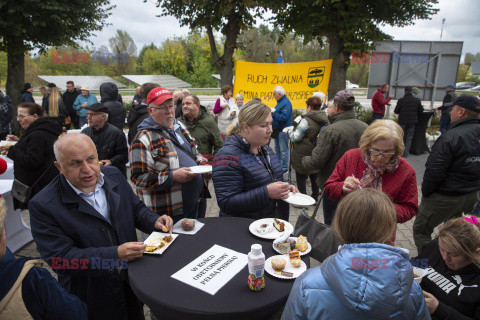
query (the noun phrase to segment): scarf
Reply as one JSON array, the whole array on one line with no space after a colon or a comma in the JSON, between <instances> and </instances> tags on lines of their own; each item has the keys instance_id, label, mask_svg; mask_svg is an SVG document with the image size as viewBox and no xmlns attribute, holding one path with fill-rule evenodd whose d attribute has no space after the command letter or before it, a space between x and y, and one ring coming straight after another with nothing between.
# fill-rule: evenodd
<instances>
[{"instance_id":1,"label":"scarf","mask_svg":"<svg viewBox=\"0 0 480 320\"><path fill-rule=\"evenodd\" d=\"M382 191L382 174L387 173L393 172L398 168L399 164L399 158L397 157L392 158L385 166L379 167L375 166L372 162L369 155L362 153L362 158L367 167L363 172L363 176L360 182L360 186L363 188L371 188Z\"/></svg>"}]
</instances>

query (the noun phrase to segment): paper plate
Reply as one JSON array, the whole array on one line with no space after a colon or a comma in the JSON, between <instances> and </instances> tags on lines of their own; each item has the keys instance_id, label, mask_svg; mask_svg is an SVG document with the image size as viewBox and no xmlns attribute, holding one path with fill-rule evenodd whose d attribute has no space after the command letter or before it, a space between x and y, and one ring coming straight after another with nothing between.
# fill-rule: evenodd
<instances>
[{"instance_id":1,"label":"paper plate","mask_svg":"<svg viewBox=\"0 0 480 320\"><path fill-rule=\"evenodd\" d=\"M10 146L14 145L19 141L13 141L1 140L0 142L0 146Z\"/></svg>"},{"instance_id":2,"label":"paper plate","mask_svg":"<svg viewBox=\"0 0 480 320\"><path fill-rule=\"evenodd\" d=\"M414 282L415 281L420 284L422 280L422 279L427 273L426 269L419 268L417 267L413 267L414 278ZM417 277L414 276L416 275Z\"/></svg>"},{"instance_id":3,"label":"paper plate","mask_svg":"<svg viewBox=\"0 0 480 320\"><path fill-rule=\"evenodd\" d=\"M284 199L282 199L288 203L295 205L307 206L314 205L316 201L315 200L315 199L307 195L299 193L295 193L295 194L290 192L288 198Z\"/></svg>"},{"instance_id":4,"label":"paper plate","mask_svg":"<svg viewBox=\"0 0 480 320\"><path fill-rule=\"evenodd\" d=\"M307 242L308 246L306 251L302 252L297 249L292 250L291 252L293 252L298 251L300 255L301 256L305 255L309 253L310 253L312 248L310 243ZM282 254L277 247L276 248L272 242L272 246L275 251L281 254ZM296 237L289 237L296 240L298 238ZM283 255L288 257L288 254L283 254Z\"/></svg>"},{"instance_id":5,"label":"paper plate","mask_svg":"<svg viewBox=\"0 0 480 320\"><path fill-rule=\"evenodd\" d=\"M196 166L190 167L192 173L201 174L212 172L212 166L210 165L207 165L203 166Z\"/></svg>"},{"instance_id":6,"label":"paper plate","mask_svg":"<svg viewBox=\"0 0 480 320\"><path fill-rule=\"evenodd\" d=\"M305 262L301 261L301 266L298 268L293 267L290 262L290 260L288 256L282 255L276 255L278 256L273 256L269 258L265 261L265 271L272 276L275 277L282 279L288 279L286 280L294 279L298 277L304 272L307 270L307 266L306 266ZM286 265L283 271L289 272L293 273L293 276L291 277L282 276L281 274L276 274L272 266L271 261L274 258L278 258L276 257L284 259L286 261Z\"/></svg>"},{"instance_id":7,"label":"paper plate","mask_svg":"<svg viewBox=\"0 0 480 320\"><path fill-rule=\"evenodd\" d=\"M144 252L144 254L161 254L168 248L169 248L174 241L178 235L179 234L172 234L156 232L152 232L148 238L143 242L148 245L153 243L156 239L160 238L164 238L166 236L172 236L172 241L167 244L160 249L157 250L152 252Z\"/></svg>"},{"instance_id":8,"label":"paper plate","mask_svg":"<svg viewBox=\"0 0 480 320\"><path fill-rule=\"evenodd\" d=\"M254 235L261 238L265 239L269 239L273 240L285 232L292 233L293 233L294 228L293 227L290 223L286 221L281 219L276 219L282 222L283 222L285 226L285 230L283 232L279 232L274 226L273 229L270 233L261 233L257 231L257 229L260 225L265 224L273 224L274 219L272 218L263 218L265 219L260 219L255 221L251 223L249 227L249 231Z\"/></svg>"}]
</instances>

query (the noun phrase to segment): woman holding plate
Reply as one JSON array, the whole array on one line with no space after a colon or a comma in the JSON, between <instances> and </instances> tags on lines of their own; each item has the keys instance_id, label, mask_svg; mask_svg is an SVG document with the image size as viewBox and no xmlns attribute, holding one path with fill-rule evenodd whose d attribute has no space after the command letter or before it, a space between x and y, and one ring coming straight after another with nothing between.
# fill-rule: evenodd
<instances>
[{"instance_id":1,"label":"woman holding plate","mask_svg":"<svg viewBox=\"0 0 480 320\"><path fill-rule=\"evenodd\" d=\"M254 99L242 106L239 115L239 123L230 127L228 131L229 136L224 145L218 152L213 163L213 181L218 204L220 208L220 216L232 216L256 219L278 217L288 221L289 207L284 201L276 201L288 198L290 192L298 192L296 187L283 181L283 173L277 157L269 145L270 138L272 131L272 122L271 109L258 99Z\"/></svg>"},{"instance_id":2,"label":"woman holding plate","mask_svg":"<svg viewBox=\"0 0 480 320\"><path fill-rule=\"evenodd\" d=\"M282 319L413 319L431 319L419 284L415 280L408 254L401 249L391 246L391 239L396 227L396 211L394 205L384 193L370 188L350 193L340 202L334 217L333 227L343 245L337 253L326 259L322 265L308 270L296 279L282 315Z\"/></svg>"},{"instance_id":3,"label":"woman holding plate","mask_svg":"<svg viewBox=\"0 0 480 320\"><path fill-rule=\"evenodd\" d=\"M418 195L416 177L413 167L405 160L401 156L404 150L403 131L397 123L391 120L375 120L365 131L360 139L358 148L347 151L337 163L334 171L324 185L324 191L329 198L334 201L340 201L342 197L357 189L371 188L382 191L388 195L395 205L397 223L403 223L413 218L418 210Z\"/></svg>"}]
</instances>

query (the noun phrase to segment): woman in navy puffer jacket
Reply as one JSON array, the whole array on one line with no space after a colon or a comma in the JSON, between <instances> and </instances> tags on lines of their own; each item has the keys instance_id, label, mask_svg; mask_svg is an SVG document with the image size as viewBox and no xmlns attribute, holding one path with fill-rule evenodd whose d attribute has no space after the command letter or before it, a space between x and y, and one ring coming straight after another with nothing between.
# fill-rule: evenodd
<instances>
[{"instance_id":1,"label":"woman in navy puffer jacket","mask_svg":"<svg viewBox=\"0 0 480 320\"><path fill-rule=\"evenodd\" d=\"M272 131L271 121L272 123L271 109L258 99L254 99L243 106L239 114L239 124L228 129L229 136L224 145L218 152L213 163L213 181L218 204L221 211L219 216L233 216L257 219L277 216L288 221L288 205L283 201L275 201L288 198L289 192L298 192L297 188L283 181L282 169L274 152L268 145Z\"/></svg>"},{"instance_id":2,"label":"woman in navy puffer jacket","mask_svg":"<svg viewBox=\"0 0 480 320\"><path fill-rule=\"evenodd\" d=\"M414 281L413 271L406 252L392 246L391 239L396 226L396 210L390 199L382 192L371 188L354 191L343 198L335 214L333 226L343 245L337 253L326 259L322 265L308 270L296 279L282 315L282 320L331 319L354 319L358 320L375 319L396 319L401 320L430 319L424 296L418 283Z\"/></svg>"}]
</instances>

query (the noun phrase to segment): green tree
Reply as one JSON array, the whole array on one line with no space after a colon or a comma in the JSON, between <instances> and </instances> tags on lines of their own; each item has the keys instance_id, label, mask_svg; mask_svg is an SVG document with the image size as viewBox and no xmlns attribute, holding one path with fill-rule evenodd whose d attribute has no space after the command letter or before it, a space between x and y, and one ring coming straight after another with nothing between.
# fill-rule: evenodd
<instances>
[{"instance_id":1,"label":"green tree","mask_svg":"<svg viewBox=\"0 0 480 320\"><path fill-rule=\"evenodd\" d=\"M415 19L428 19L439 10L432 7L439 0L386 0L382 1L372 0L359 1L355 0L317 0L313 1L299 0L287 0L281 8L273 8L275 22L284 28L284 32L294 31L296 35L301 35L308 41L315 39L321 43L327 38L329 46L329 58L333 59L332 70L332 76L330 80L329 93L331 97L338 91L345 88L346 73L350 63L350 56L352 51L359 51L366 52L373 47L373 42L392 38L379 29L381 25L389 25L401 27L413 24Z\"/></svg>"},{"instance_id":2,"label":"green tree","mask_svg":"<svg viewBox=\"0 0 480 320\"><path fill-rule=\"evenodd\" d=\"M137 50L135 43L129 34L125 31L121 30L117 30L117 32L115 36L109 39L110 48L115 58L111 62L111 67L114 71L114 75L119 76L132 73L135 69L136 58Z\"/></svg>"},{"instance_id":3,"label":"green tree","mask_svg":"<svg viewBox=\"0 0 480 320\"><path fill-rule=\"evenodd\" d=\"M6 50L8 57L8 65L6 89L7 93L12 99L15 106L20 102L20 91L23 87L25 72L25 61L24 54L31 49L45 50L48 46L69 45L75 45L75 40L86 41L93 31L101 30L112 8L109 0L97 0L75 1L52 0L47 2L34 0L21 0L17 1L5 0L0 0L0 36L2 40L0 44L0 50Z\"/></svg>"},{"instance_id":4,"label":"green tree","mask_svg":"<svg viewBox=\"0 0 480 320\"><path fill-rule=\"evenodd\" d=\"M137 59L137 72L140 74L145 73L142 66L143 64L143 58L147 49L157 49L153 42L152 43L148 45L144 45L140 51L139 55Z\"/></svg>"},{"instance_id":5,"label":"green tree","mask_svg":"<svg viewBox=\"0 0 480 320\"><path fill-rule=\"evenodd\" d=\"M254 24L254 19L259 13L262 8L262 1L236 0L228 1L206 0L157 0L158 6L162 8L162 12L160 16L165 16L170 15L176 17L179 21L181 26L189 26L191 30L205 28L209 39L210 49L212 54L213 62L221 76L221 85L232 85L234 61L233 58L234 52L237 47L237 37L242 29L246 29ZM220 55L214 34L218 29L224 37L223 54Z\"/></svg>"},{"instance_id":6,"label":"green tree","mask_svg":"<svg viewBox=\"0 0 480 320\"><path fill-rule=\"evenodd\" d=\"M187 54L187 76L184 80L190 83L195 87L212 87L216 85L216 80L211 75L217 72L214 65L210 49L208 36L205 33L197 31L192 31L185 39L181 39Z\"/></svg>"}]
</instances>

